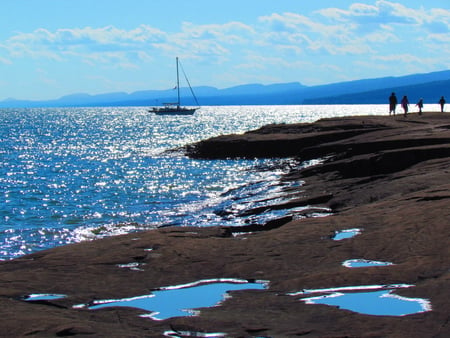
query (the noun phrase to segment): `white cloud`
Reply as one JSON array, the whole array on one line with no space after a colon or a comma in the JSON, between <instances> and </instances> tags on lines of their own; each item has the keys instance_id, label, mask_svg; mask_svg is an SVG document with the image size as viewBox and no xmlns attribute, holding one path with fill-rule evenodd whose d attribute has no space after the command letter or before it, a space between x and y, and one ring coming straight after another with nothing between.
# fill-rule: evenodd
<instances>
[{"instance_id":1,"label":"white cloud","mask_svg":"<svg viewBox=\"0 0 450 338\"><path fill-rule=\"evenodd\" d=\"M97 63L118 65L127 68L136 66L130 61L148 60L149 56L145 50L151 49L153 45L167 41L167 34L146 25L141 25L134 29L126 31L112 26L97 28L90 27L69 29L59 29L53 32L40 28L30 33L20 33L12 37L3 44L12 57L22 57L45 58L60 62L76 59L86 63L93 64Z\"/></svg>"},{"instance_id":2,"label":"white cloud","mask_svg":"<svg viewBox=\"0 0 450 338\"><path fill-rule=\"evenodd\" d=\"M356 1L346 8L327 8L309 14L301 13L274 13L260 17L255 24L234 21L221 24L208 24L200 25L190 22L181 23L178 31L168 32L143 24L130 29L123 29L115 26L48 29L40 28L30 32L19 33L0 43L0 64L11 64L18 58L44 59L74 65L79 62L95 67L131 70L141 69L161 56L179 56L185 59L191 58L199 62L223 66L223 72L232 71L237 67L256 73L256 69L277 69L280 73L302 68L317 72L337 73L341 70L358 72L357 68L373 69L369 61L377 62L378 70L397 62L403 70L406 64L418 65L443 63L442 58L428 55L439 52L439 43L447 54L450 34L450 11L446 9L436 9L412 8L394 1L379 0L367 5ZM351 62L358 66L351 69ZM327 65L327 70L323 71L323 65Z\"/></svg>"},{"instance_id":3,"label":"white cloud","mask_svg":"<svg viewBox=\"0 0 450 338\"><path fill-rule=\"evenodd\" d=\"M7 64L7 65L11 65L12 63L12 61L10 59L6 58L0 57L0 63Z\"/></svg>"},{"instance_id":4,"label":"white cloud","mask_svg":"<svg viewBox=\"0 0 450 338\"><path fill-rule=\"evenodd\" d=\"M247 41L248 38L254 35L255 31L252 27L243 23L239 22L231 22L223 24L196 25L192 23L186 22L182 24L182 32L185 38L191 38L209 40L211 39L224 42L231 43L241 43Z\"/></svg>"},{"instance_id":5,"label":"white cloud","mask_svg":"<svg viewBox=\"0 0 450 338\"><path fill-rule=\"evenodd\" d=\"M0 51L1 51L0 58L0 63L5 64L12 64L12 62L8 57L4 56L1 55L2 54L8 54L8 50L4 45L0 44Z\"/></svg>"},{"instance_id":6,"label":"white cloud","mask_svg":"<svg viewBox=\"0 0 450 338\"><path fill-rule=\"evenodd\" d=\"M416 23L419 19L422 12L421 10L417 10L411 9L399 3L396 3L383 0L375 1L375 5L370 5L359 3L354 3L346 10L331 8L323 9L316 12L329 19L333 19L343 21L351 21L363 24L373 23L378 24L407 24Z\"/></svg>"},{"instance_id":7,"label":"white cloud","mask_svg":"<svg viewBox=\"0 0 450 338\"><path fill-rule=\"evenodd\" d=\"M427 40L432 41L434 41L440 43L450 43L450 34L431 34L427 36Z\"/></svg>"},{"instance_id":8,"label":"white cloud","mask_svg":"<svg viewBox=\"0 0 450 338\"><path fill-rule=\"evenodd\" d=\"M374 16L378 15L379 11L377 7L377 6L370 5L359 3L355 3L350 6L350 10L349 11L355 16Z\"/></svg>"},{"instance_id":9,"label":"white cloud","mask_svg":"<svg viewBox=\"0 0 450 338\"><path fill-rule=\"evenodd\" d=\"M346 10L335 8L328 8L320 10L316 12L325 18L330 20L334 20L344 22L352 22L366 26L371 24L375 27L398 25L402 25L431 27L438 25L440 29L446 28L448 33L450 25L450 10L442 8L426 10L423 8L410 8L403 4L384 0L377 0L374 5L370 5L359 3L354 3Z\"/></svg>"},{"instance_id":10,"label":"white cloud","mask_svg":"<svg viewBox=\"0 0 450 338\"><path fill-rule=\"evenodd\" d=\"M344 25L336 24L338 25L329 25L322 23L300 14L292 13L287 13L281 14L275 13L269 16L264 16L259 19L262 23L267 25L266 30L267 28L270 32L281 33L295 33L302 32L317 33L326 36L332 35L338 33L345 33L347 29Z\"/></svg>"},{"instance_id":11,"label":"white cloud","mask_svg":"<svg viewBox=\"0 0 450 338\"><path fill-rule=\"evenodd\" d=\"M77 28L63 28L52 31L40 28L28 33L20 33L10 38L5 44L11 57L28 56L39 58L43 57L58 61L64 61L75 58L91 64L98 62L105 64L112 63L128 67L152 60L151 54L157 51L174 54L183 54L187 49L192 58L211 58L222 62L237 48L245 50L266 49L271 47L275 50L297 55L310 52L324 52L330 55L355 55L373 52L376 45L400 42L398 25L413 26L411 40L424 38L428 36L435 41L445 41L450 28L450 11L443 9L433 9L426 12L423 8L413 9L399 3L383 0L378 0L372 5L355 2L346 9L332 8L323 9L308 16L296 13L275 13L259 18L259 24L252 26L242 22L230 22L223 24L198 25L187 22L183 23L179 32L169 33L147 25L140 25L133 29L127 30L111 26L96 28L91 27Z\"/></svg>"},{"instance_id":12,"label":"white cloud","mask_svg":"<svg viewBox=\"0 0 450 338\"><path fill-rule=\"evenodd\" d=\"M364 45L355 46L353 42L355 40L352 32L353 26L346 23L325 24L299 14L291 13L284 13L283 15L279 14L273 14L270 16L261 17L260 21L268 26L263 30L260 40L270 44L276 45L296 44L307 50L314 51L323 51L333 55L338 54L355 53L359 54L370 49Z\"/></svg>"},{"instance_id":13,"label":"white cloud","mask_svg":"<svg viewBox=\"0 0 450 338\"><path fill-rule=\"evenodd\" d=\"M89 47L94 44L105 45L112 44L118 46L146 42L144 43L160 42L165 40L166 34L161 31L145 25L141 25L138 27L129 31L116 28L113 26L108 26L100 28L95 28L89 27L69 29L65 28L56 30L54 33L42 28L37 29L31 33L21 33L9 39L14 42L23 42L39 44L53 44L61 47L73 45L81 45Z\"/></svg>"},{"instance_id":14,"label":"white cloud","mask_svg":"<svg viewBox=\"0 0 450 338\"><path fill-rule=\"evenodd\" d=\"M183 24L180 32L170 34L151 27L147 25L142 25L130 30L119 29L113 26L98 28L89 27L69 29L59 29L53 32L42 28L37 29L29 33L20 33L10 38L5 44L10 56L19 57L47 58L56 61L66 61L76 59L92 65L99 63L103 65L111 64L126 67L137 67L138 62L146 62L152 59L150 54L157 50L173 54L182 55L187 50L193 55L207 57L216 56L216 60L230 53L226 46L248 44L255 32L250 26L237 22L233 22L222 25L195 25L187 23Z\"/></svg>"},{"instance_id":15,"label":"white cloud","mask_svg":"<svg viewBox=\"0 0 450 338\"><path fill-rule=\"evenodd\" d=\"M416 56L412 54L394 54L390 55L384 55L374 56L373 59L375 60L379 60L388 62L403 63L416 63L418 64L427 63L431 60L427 59L424 59Z\"/></svg>"},{"instance_id":16,"label":"white cloud","mask_svg":"<svg viewBox=\"0 0 450 338\"><path fill-rule=\"evenodd\" d=\"M376 32L368 33L364 38L365 40L369 42L378 43L396 43L400 42L400 39L394 34L388 31L386 32L385 30L381 30Z\"/></svg>"}]
</instances>

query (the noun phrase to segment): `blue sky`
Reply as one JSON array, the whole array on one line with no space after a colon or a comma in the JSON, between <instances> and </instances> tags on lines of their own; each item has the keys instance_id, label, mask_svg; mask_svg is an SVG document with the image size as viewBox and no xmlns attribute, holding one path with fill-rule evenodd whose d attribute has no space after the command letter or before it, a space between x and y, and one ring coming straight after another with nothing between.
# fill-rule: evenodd
<instances>
[{"instance_id":1,"label":"blue sky","mask_svg":"<svg viewBox=\"0 0 450 338\"><path fill-rule=\"evenodd\" d=\"M8 98L25 99L51 99L74 93L86 93L95 94L118 91L130 92L149 89L165 89L174 87L174 59L179 56L193 86L205 85L223 88L249 83L269 83L299 82L306 85L316 85L357 79L404 75L450 69L450 4L448 0L366 0L239 0L216 1L204 0L1 0L0 5L2 16L0 23L0 100Z\"/></svg>"}]
</instances>

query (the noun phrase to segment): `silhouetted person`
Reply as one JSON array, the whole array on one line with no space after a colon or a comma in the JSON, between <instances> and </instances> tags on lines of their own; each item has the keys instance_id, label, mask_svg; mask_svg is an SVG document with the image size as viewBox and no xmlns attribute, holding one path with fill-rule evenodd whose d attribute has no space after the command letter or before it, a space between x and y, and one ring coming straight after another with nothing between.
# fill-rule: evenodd
<instances>
[{"instance_id":1,"label":"silhouetted person","mask_svg":"<svg viewBox=\"0 0 450 338\"><path fill-rule=\"evenodd\" d=\"M421 98L416 105L417 107L418 105L419 111L419 115L422 115L423 102L423 98Z\"/></svg>"},{"instance_id":2,"label":"silhouetted person","mask_svg":"<svg viewBox=\"0 0 450 338\"><path fill-rule=\"evenodd\" d=\"M397 98L394 92L393 92L389 98L389 114L390 116L392 112L393 114L394 116L395 114L396 108L397 102L398 104Z\"/></svg>"},{"instance_id":3,"label":"silhouetted person","mask_svg":"<svg viewBox=\"0 0 450 338\"><path fill-rule=\"evenodd\" d=\"M439 101L440 106L441 108L441 112L444 112L444 106L446 102L444 97L443 95Z\"/></svg>"},{"instance_id":4,"label":"silhouetted person","mask_svg":"<svg viewBox=\"0 0 450 338\"><path fill-rule=\"evenodd\" d=\"M407 97L406 95L402 98L401 103L401 105L404 111L404 116L406 117L408 112L408 108L409 102Z\"/></svg>"}]
</instances>

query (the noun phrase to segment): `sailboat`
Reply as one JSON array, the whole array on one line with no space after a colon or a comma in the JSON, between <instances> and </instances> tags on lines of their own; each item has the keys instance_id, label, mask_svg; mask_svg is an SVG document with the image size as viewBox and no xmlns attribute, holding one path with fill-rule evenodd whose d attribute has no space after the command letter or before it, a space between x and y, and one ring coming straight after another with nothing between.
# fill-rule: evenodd
<instances>
[{"instance_id":1,"label":"sailboat","mask_svg":"<svg viewBox=\"0 0 450 338\"><path fill-rule=\"evenodd\" d=\"M181 106L180 97L179 63L179 59L180 58L176 57L176 68L177 82L176 86L177 92L177 101L173 103L164 103L164 107L154 107L148 111L160 115L190 115L194 114L199 107L185 107ZM183 71L191 92L198 106L199 106L198 101L188 80L186 75Z\"/></svg>"}]
</instances>

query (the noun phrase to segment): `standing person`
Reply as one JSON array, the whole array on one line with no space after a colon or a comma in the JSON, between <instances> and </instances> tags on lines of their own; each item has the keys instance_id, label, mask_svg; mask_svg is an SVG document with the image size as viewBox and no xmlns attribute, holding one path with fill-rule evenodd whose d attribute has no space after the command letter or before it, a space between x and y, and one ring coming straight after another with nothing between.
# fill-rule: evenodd
<instances>
[{"instance_id":1,"label":"standing person","mask_svg":"<svg viewBox=\"0 0 450 338\"><path fill-rule=\"evenodd\" d=\"M444 112L444 106L446 102L444 97L443 95L439 101L440 106L441 108L441 112Z\"/></svg>"},{"instance_id":2,"label":"standing person","mask_svg":"<svg viewBox=\"0 0 450 338\"><path fill-rule=\"evenodd\" d=\"M389 114L390 116L392 112L393 114L394 116L395 114L396 106L398 102L397 99L397 98L394 92L392 92L391 96L389 98Z\"/></svg>"},{"instance_id":3,"label":"standing person","mask_svg":"<svg viewBox=\"0 0 450 338\"><path fill-rule=\"evenodd\" d=\"M421 98L416 105L417 107L418 105L419 111L419 115L422 115L423 102L423 98Z\"/></svg>"},{"instance_id":4,"label":"standing person","mask_svg":"<svg viewBox=\"0 0 450 338\"><path fill-rule=\"evenodd\" d=\"M407 97L406 95L402 98L401 105L404 111L404 116L406 117L408 112L408 108L409 102Z\"/></svg>"}]
</instances>

